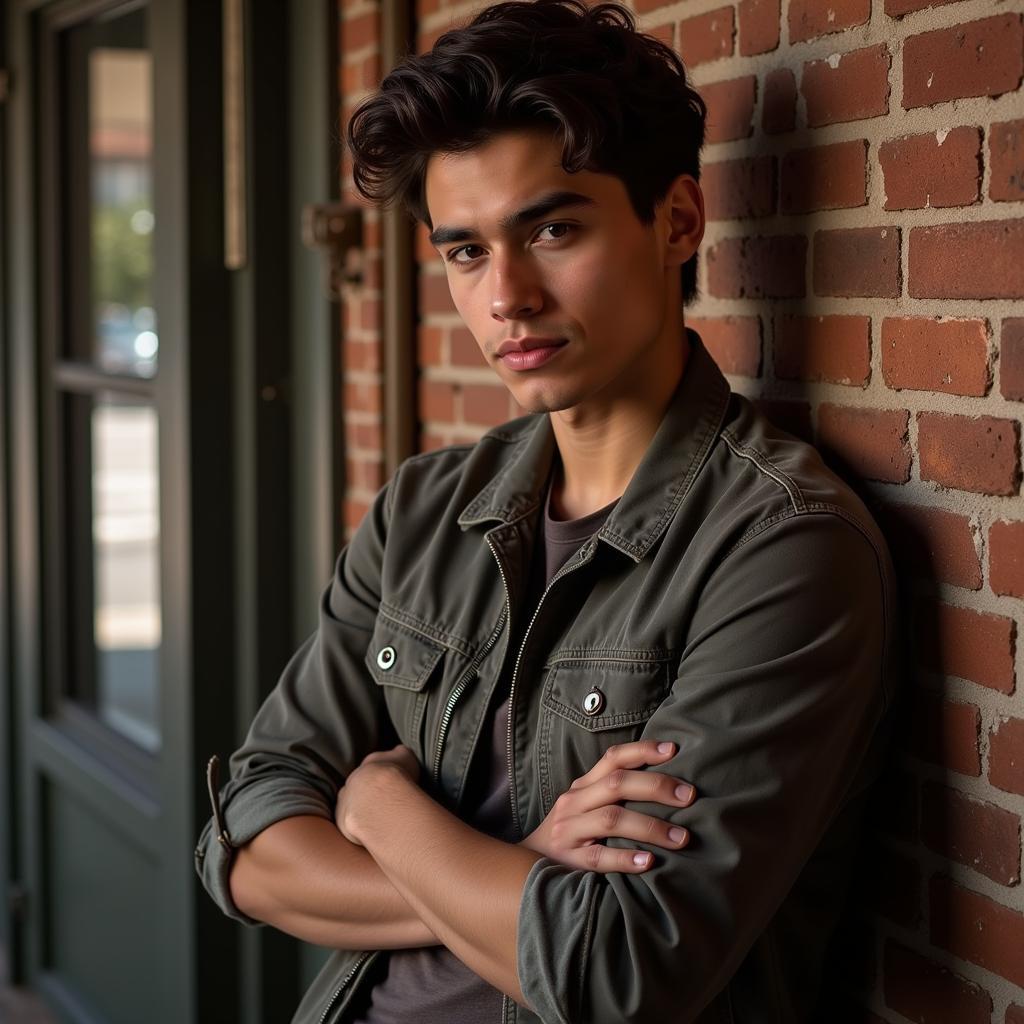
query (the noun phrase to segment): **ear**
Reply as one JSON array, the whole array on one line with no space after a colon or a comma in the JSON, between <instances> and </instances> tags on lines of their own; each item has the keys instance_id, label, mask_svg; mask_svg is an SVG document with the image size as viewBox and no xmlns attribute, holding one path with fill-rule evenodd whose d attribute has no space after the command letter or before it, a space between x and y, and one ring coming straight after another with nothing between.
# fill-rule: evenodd
<instances>
[{"instance_id":1,"label":"ear","mask_svg":"<svg viewBox=\"0 0 1024 1024\"><path fill-rule=\"evenodd\" d=\"M658 207L658 215L665 247L665 266L678 266L688 261L698 249L704 234L705 224L704 199L700 185L692 175L683 174L676 178Z\"/></svg>"}]
</instances>

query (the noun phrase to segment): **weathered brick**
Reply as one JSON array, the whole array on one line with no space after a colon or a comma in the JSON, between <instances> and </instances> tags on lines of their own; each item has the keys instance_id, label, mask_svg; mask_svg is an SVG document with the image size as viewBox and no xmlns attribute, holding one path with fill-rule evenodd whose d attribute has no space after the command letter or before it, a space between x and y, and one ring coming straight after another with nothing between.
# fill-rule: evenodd
<instances>
[{"instance_id":1,"label":"weathered brick","mask_svg":"<svg viewBox=\"0 0 1024 1024\"><path fill-rule=\"evenodd\" d=\"M788 68L778 68L768 72L765 78L762 117L762 128L766 134L777 134L791 131L795 128L797 91L794 72Z\"/></svg>"},{"instance_id":2,"label":"weathered brick","mask_svg":"<svg viewBox=\"0 0 1024 1024\"><path fill-rule=\"evenodd\" d=\"M773 51L778 47L780 40L781 8L781 0L740 0L738 7L738 20L739 52L742 57Z\"/></svg>"},{"instance_id":3,"label":"weathered brick","mask_svg":"<svg viewBox=\"0 0 1024 1024\"><path fill-rule=\"evenodd\" d=\"M911 570L921 578L942 582L972 590L980 590L982 583L981 560L976 546L970 520L966 516L941 509L900 503L887 503L881 509L887 538L891 537L890 550L894 559L904 571Z\"/></svg>"},{"instance_id":4,"label":"weathered brick","mask_svg":"<svg viewBox=\"0 0 1024 1024\"><path fill-rule=\"evenodd\" d=\"M848 468L861 477L893 483L903 483L909 480L912 457L908 439L909 412L905 410L883 410L841 406L822 402L818 410L818 439L824 455L832 462Z\"/></svg>"},{"instance_id":5,"label":"weathered brick","mask_svg":"<svg viewBox=\"0 0 1024 1024\"><path fill-rule=\"evenodd\" d=\"M420 418L425 421L439 421L450 423L455 419L455 395L458 386L446 381L439 381L421 377L418 381L418 394Z\"/></svg>"},{"instance_id":6,"label":"weathered brick","mask_svg":"<svg viewBox=\"0 0 1024 1024\"><path fill-rule=\"evenodd\" d=\"M1024 119L991 124L988 136L991 172L989 196L996 201L1018 201L1024 199Z\"/></svg>"},{"instance_id":7,"label":"weathered brick","mask_svg":"<svg viewBox=\"0 0 1024 1024\"><path fill-rule=\"evenodd\" d=\"M974 704L945 700L937 694L923 692L917 694L916 707L910 723L909 749L915 756L955 772L974 777L981 775L981 761L979 745L980 723L980 709Z\"/></svg>"},{"instance_id":8,"label":"weathered brick","mask_svg":"<svg viewBox=\"0 0 1024 1024\"><path fill-rule=\"evenodd\" d=\"M351 338L346 339L343 349L343 361L346 372L355 371L379 372L381 368L380 351L380 346L378 342Z\"/></svg>"},{"instance_id":9,"label":"weathered brick","mask_svg":"<svg viewBox=\"0 0 1024 1024\"><path fill-rule=\"evenodd\" d=\"M717 318L703 318L687 317L687 324L699 333L705 345L719 367L724 373L755 378L761 375L762 343L761 322L758 316L726 316Z\"/></svg>"},{"instance_id":10,"label":"weathered brick","mask_svg":"<svg viewBox=\"0 0 1024 1024\"><path fill-rule=\"evenodd\" d=\"M860 139L794 150L785 153L782 160L781 183L781 213L791 213L861 206L867 203L867 141Z\"/></svg>"},{"instance_id":11,"label":"weathered brick","mask_svg":"<svg viewBox=\"0 0 1024 1024\"><path fill-rule=\"evenodd\" d=\"M807 240L805 235L778 235L759 237L727 238L714 245L707 253L708 291L713 296L725 298L802 298L805 293L805 273Z\"/></svg>"},{"instance_id":12,"label":"weathered brick","mask_svg":"<svg viewBox=\"0 0 1024 1024\"><path fill-rule=\"evenodd\" d=\"M821 230L814 234L813 286L816 295L854 297L899 297L901 288L900 265L900 228L882 227Z\"/></svg>"},{"instance_id":13,"label":"weathered brick","mask_svg":"<svg viewBox=\"0 0 1024 1024\"><path fill-rule=\"evenodd\" d=\"M1007 13L910 36L903 42L903 107L908 109L966 97L999 95L1017 89L1024 74L1024 34L1020 14Z\"/></svg>"},{"instance_id":14,"label":"weathered brick","mask_svg":"<svg viewBox=\"0 0 1024 1024\"><path fill-rule=\"evenodd\" d=\"M435 326L420 324L417 328L417 365L422 366L441 366L443 358L444 330ZM373 348L378 349L378 345L374 343Z\"/></svg>"},{"instance_id":15,"label":"weathered brick","mask_svg":"<svg viewBox=\"0 0 1024 1024\"><path fill-rule=\"evenodd\" d=\"M952 972L942 965L888 938L885 944L883 975L885 1005L911 1020L928 1022L932 1024L991 1024L992 997L977 984Z\"/></svg>"},{"instance_id":16,"label":"weathered brick","mask_svg":"<svg viewBox=\"0 0 1024 1024\"><path fill-rule=\"evenodd\" d=\"M756 74L703 85L698 89L707 106L706 131L706 140L708 144L745 138L752 134L752 122L756 96Z\"/></svg>"},{"instance_id":17,"label":"weathered brick","mask_svg":"<svg viewBox=\"0 0 1024 1024\"><path fill-rule=\"evenodd\" d=\"M882 321L882 373L889 388L933 391L966 396L984 396L988 391L990 384L986 321L977 319L946 319L922 317L888 317Z\"/></svg>"},{"instance_id":18,"label":"weathered brick","mask_svg":"<svg viewBox=\"0 0 1024 1024\"><path fill-rule=\"evenodd\" d=\"M860 386L867 384L870 374L870 317L850 315L805 316L782 314L775 318L775 373L781 378L815 381L820 380Z\"/></svg>"},{"instance_id":19,"label":"weathered brick","mask_svg":"<svg viewBox=\"0 0 1024 1024\"><path fill-rule=\"evenodd\" d=\"M1005 318L1001 325L999 364L1000 370L1000 391L1004 398L1020 401L1024 399L1024 318Z\"/></svg>"},{"instance_id":20,"label":"weathered brick","mask_svg":"<svg viewBox=\"0 0 1024 1024\"><path fill-rule=\"evenodd\" d=\"M995 787L1006 792L1024 795L1024 719L1013 717L997 717L989 735L989 781Z\"/></svg>"},{"instance_id":21,"label":"weathered brick","mask_svg":"<svg viewBox=\"0 0 1024 1024\"><path fill-rule=\"evenodd\" d=\"M926 412L917 413L919 451L921 478L946 487L986 494L1009 495L1017 493L1020 479L1018 424L1014 421L988 416L972 417Z\"/></svg>"},{"instance_id":22,"label":"weathered brick","mask_svg":"<svg viewBox=\"0 0 1024 1024\"><path fill-rule=\"evenodd\" d=\"M884 10L887 15L898 18L910 13L928 8L941 6L947 4L961 2L961 0L885 0Z\"/></svg>"},{"instance_id":23,"label":"weathered brick","mask_svg":"<svg viewBox=\"0 0 1024 1024\"><path fill-rule=\"evenodd\" d=\"M921 664L941 674L955 676L1007 694L1014 692L1015 623L1012 618L939 602L922 600L917 607L915 617L915 635L918 659Z\"/></svg>"},{"instance_id":24,"label":"weathered brick","mask_svg":"<svg viewBox=\"0 0 1024 1024\"><path fill-rule=\"evenodd\" d=\"M1024 521L1012 521L998 520L992 523L989 534L989 555L990 579L992 590L997 594L1024 598Z\"/></svg>"},{"instance_id":25,"label":"weathered brick","mask_svg":"<svg viewBox=\"0 0 1024 1024\"><path fill-rule=\"evenodd\" d=\"M982 173L980 130L972 126L960 126L952 129L904 136L884 141L879 148L879 159L884 181L884 209L893 210L965 206L979 202Z\"/></svg>"},{"instance_id":26,"label":"weathered brick","mask_svg":"<svg viewBox=\"0 0 1024 1024\"><path fill-rule=\"evenodd\" d=\"M347 379L344 385L344 398L346 411L359 411L377 413L381 411L381 397L379 385L366 382Z\"/></svg>"},{"instance_id":27,"label":"weathered brick","mask_svg":"<svg viewBox=\"0 0 1024 1024\"><path fill-rule=\"evenodd\" d=\"M776 177L775 156L765 155L757 157L736 159L707 164L702 167L701 182L705 203L705 213L707 221L760 217L772 214L775 209Z\"/></svg>"},{"instance_id":28,"label":"weathered brick","mask_svg":"<svg viewBox=\"0 0 1024 1024\"><path fill-rule=\"evenodd\" d=\"M794 43L841 31L868 21L870 16L870 0L834 0L826 5L818 0L790 0L788 12L789 42Z\"/></svg>"},{"instance_id":29,"label":"weathered brick","mask_svg":"<svg viewBox=\"0 0 1024 1024\"><path fill-rule=\"evenodd\" d=\"M910 230L908 294L921 298L1024 298L1024 220L1004 220L915 227Z\"/></svg>"},{"instance_id":30,"label":"weathered brick","mask_svg":"<svg viewBox=\"0 0 1024 1024\"><path fill-rule=\"evenodd\" d=\"M678 25L678 51L688 69L695 66L732 55L734 51L734 41L735 27L733 6L727 6L680 21Z\"/></svg>"},{"instance_id":31,"label":"weathered brick","mask_svg":"<svg viewBox=\"0 0 1024 1024\"><path fill-rule=\"evenodd\" d=\"M932 878L930 886L930 942L959 957L993 972L1019 986L1024 986L1024 958L1019 954L1024 947L1024 915L999 903L988 897L959 885L950 878L939 875Z\"/></svg>"},{"instance_id":32,"label":"weathered brick","mask_svg":"<svg viewBox=\"0 0 1024 1024\"><path fill-rule=\"evenodd\" d=\"M974 869L1001 885L1015 886L1020 880L1021 849L1019 816L992 803L974 798L955 789L932 782L925 782L922 791L921 838L928 847L944 856Z\"/></svg>"},{"instance_id":33,"label":"weathered brick","mask_svg":"<svg viewBox=\"0 0 1024 1024\"><path fill-rule=\"evenodd\" d=\"M873 117L888 114L890 90L888 76L891 60L886 44L881 44L804 63L800 87L806 103L808 126L812 127Z\"/></svg>"}]
</instances>

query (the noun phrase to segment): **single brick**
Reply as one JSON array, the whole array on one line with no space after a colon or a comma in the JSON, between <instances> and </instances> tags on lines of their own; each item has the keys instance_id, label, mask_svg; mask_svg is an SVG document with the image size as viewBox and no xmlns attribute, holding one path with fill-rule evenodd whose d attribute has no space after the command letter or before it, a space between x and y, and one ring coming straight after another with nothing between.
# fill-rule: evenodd
<instances>
[{"instance_id":1,"label":"single brick","mask_svg":"<svg viewBox=\"0 0 1024 1024\"><path fill-rule=\"evenodd\" d=\"M923 784L921 834L925 845L944 856L974 869L1001 885L1009 886L1016 885L1020 879L1021 847L1020 832L1021 819L1018 815L986 801L979 800L952 788L928 781Z\"/></svg>"},{"instance_id":2,"label":"single brick","mask_svg":"<svg viewBox=\"0 0 1024 1024\"><path fill-rule=\"evenodd\" d=\"M1020 401L1024 399L1024 318L1007 318L1002 321L1001 330L999 362L1000 372L1000 391L1004 398Z\"/></svg>"},{"instance_id":3,"label":"single brick","mask_svg":"<svg viewBox=\"0 0 1024 1024\"><path fill-rule=\"evenodd\" d=\"M1024 298L1024 220L1004 220L916 227L911 229L909 248L909 295L922 298Z\"/></svg>"},{"instance_id":4,"label":"single brick","mask_svg":"<svg viewBox=\"0 0 1024 1024\"><path fill-rule=\"evenodd\" d=\"M986 321L977 319L945 319L922 317L886 317L882 323L882 373L889 388L933 391L966 396L984 396L988 391L990 384Z\"/></svg>"},{"instance_id":5,"label":"single brick","mask_svg":"<svg viewBox=\"0 0 1024 1024\"><path fill-rule=\"evenodd\" d=\"M955 676L1007 694L1014 692L1015 621L1011 618L935 601L921 601L916 610L915 631L918 659L921 664L941 674Z\"/></svg>"},{"instance_id":6,"label":"single brick","mask_svg":"<svg viewBox=\"0 0 1024 1024\"><path fill-rule=\"evenodd\" d=\"M952 3L961 2L961 0L885 0L884 7L885 13L892 17L902 17L908 13Z\"/></svg>"},{"instance_id":7,"label":"single brick","mask_svg":"<svg viewBox=\"0 0 1024 1024\"><path fill-rule=\"evenodd\" d=\"M701 186L704 194L706 219L710 221L728 219L752 218L770 215L775 211L775 195L776 165L774 155L763 156L723 161L704 165L701 174Z\"/></svg>"},{"instance_id":8,"label":"single brick","mask_svg":"<svg viewBox=\"0 0 1024 1024\"><path fill-rule=\"evenodd\" d=\"M433 380L420 377L418 382L419 412L421 421L435 421L452 422L455 417L455 394L458 386L446 381Z\"/></svg>"},{"instance_id":9,"label":"single brick","mask_svg":"<svg viewBox=\"0 0 1024 1024\"><path fill-rule=\"evenodd\" d=\"M708 276L708 291L712 296L726 298L802 298L805 293L805 273L807 240L805 235L776 235L776 236L732 238L722 239L707 252Z\"/></svg>"},{"instance_id":10,"label":"single brick","mask_svg":"<svg viewBox=\"0 0 1024 1024\"><path fill-rule=\"evenodd\" d=\"M809 402L759 398L755 398L754 403L758 410L776 427L811 444L814 443Z\"/></svg>"},{"instance_id":11,"label":"single brick","mask_svg":"<svg viewBox=\"0 0 1024 1024\"><path fill-rule=\"evenodd\" d=\"M892 226L843 229L821 230L814 234L813 285L815 294L825 296L862 297L899 297L901 288L900 261L900 228Z\"/></svg>"},{"instance_id":12,"label":"single brick","mask_svg":"<svg viewBox=\"0 0 1024 1024\"><path fill-rule=\"evenodd\" d=\"M1024 1024L1024 1006L1014 1004L1010 1004L1007 1008L1004 1024Z\"/></svg>"},{"instance_id":13,"label":"single brick","mask_svg":"<svg viewBox=\"0 0 1024 1024\"><path fill-rule=\"evenodd\" d=\"M819 0L790 0L788 11L789 43L794 43L841 31L868 21L870 16L870 0L832 0L827 5Z\"/></svg>"},{"instance_id":14,"label":"single brick","mask_svg":"<svg viewBox=\"0 0 1024 1024\"><path fill-rule=\"evenodd\" d=\"M822 402L818 410L818 432L819 444L826 456L864 478L894 483L904 483L909 480L912 456L908 438L909 411L903 410L883 410L841 406Z\"/></svg>"},{"instance_id":15,"label":"single brick","mask_svg":"<svg viewBox=\"0 0 1024 1024\"><path fill-rule=\"evenodd\" d=\"M453 366L469 366L478 367L487 365L487 361L471 331L464 327L452 327L450 334L450 361Z\"/></svg>"},{"instance_id":16,"label":"single brick","mask_svg":"<svg viewBox=\"0 0 1024 1024\"><path fill-rule=\"evenodd\" d=\"M893 210L964 206L979 202L982 173L980 129L972 126L960 126L952 129L904 136L884 141L879 148L879 163L883 173L885 202L884 209Z\"/></svg>"},{"instance_id":17,"label":"single brick","mask_svg":"<svg viewBox=\"0 0 1024 1024\"><path fill-rule=\"evenodd\" d=\"M797 94L795 76L790 68L779 68L771 71L766 75L764 87L764 99L762 113L762 127L766 134L777 134L791 131L795 128Z\"/></svg>"},{"instance_id":18,"label":"single brick","mask_svg":"<svg viewBox=\"0 0 1024 1024\"><path fill-rule=\"evenodd\" d=\"M344 398L346 412L359 412L377 413L381 412L381 396L379 384L347 379L344 384Z\"/></svg>"},{"instance_id":19,"label":"single brick","mask_svg":"<svg viewBox=\"0 0 1024 1024\"><path fill-rule=\"evenodd\" d=\"M870 374L870 317L854 315L804 316L783 314L776 318L775 339L775 373L780 378L830 382L860 386L867 384Z\"/></svg>"},{"instance_id":20,"label":"single brick","mask_svg":"<svg viewBox=\"0 0 1024 1024\"><path fill-rule=\"evenodd\" d=\"M443 348L444 332L442 328L424 324L420 324L417 329L417 366L440 366L443 361ZM380 345L374 342L371 347L379 351ZM373 367L376 371L380 369L379 363Z\"/></svg>"},{"instance_id":21,"label":"single brick","mask_svg":"<svg viewBox=\"0 0 1024 1024\"><path fill-rule=\"evenodd\" d=\"M1020 955L1024 945L1024 914L1004 906L990 898L961 886L946 876L933 876L930 886L930 941L957 956L987 969L1019 986L1024 986L1024 956Z\"/></svg>"},{"instance_id":22,"label":"single brick","mask_svg":"<svg viewBox=\"0 0 1024 1024\"><path fill-rule=\"evenodd\" d=\"M461 387L462 395L462 418L464 422L483 425L488 427L500 425L509 418L507 404L508 391L501 385L464 383Z\"/></svg>"},{"instance_id":23,"label":"single brick","mask_svg":"<svg viewBox=\"0 0 1024 1024\"><path fill-rule=\"evenodd\" d=\"M980 723L980 709L973 704L945 700L936 694L922 692L917 695L916 706L911 722L909 749L915 756L964 775L976 777L981 775L981 761L979 745Z\"/></svg>"},{"instance_id":24,"label":"single brick","mask_svg":"<svg viewBox=\"0 0 1024 1024\"><path fill-rule=\"evenodd\" d=\"M1024 719L1012 717L997 717L989 735L989 780L993 786L1006 792L1024 795Z\"/></svg>"},{"instance_id":25,"label":"single brick","mask_svg":"<svg viewBox=\"0 0 1024 1024\"><path fill-rule=\"evenodd\" d=\"M997 594L1024 598L1024 521L1010 521L998 520L992 523L989 533L989 555L991 589Z\"/></svg>"},{"instance_id":26,"label":"single brick","mask_svg":"<svg viewBox=\"0 0 1024 1024\"><path fill-rule=\"evenodd\" d=\"M739 52L742 57L773 51L778 47L780 40L781 0L740 0L738 11Z\"/></svg>"},{"instance_id":27,"label":"single brick","mask_svg":"<svg viewBox=\"0 0 1024 1024\"><path fill-rule=\"evenodd\" d=\"M903 42L903 107L908 109L966 97L1000 95L1017 89L1024 74L1024 33L1020 14L1007 13L910 36Z\"/></svg>"},{"instance_id":28,"label":"single brick","mask_svg":"<svg viewBox=\"0 0 1024 1024\"><path fill-rule=\"evenodd\" d=\"M990 1024L993 1003L990 995L975 983L952 972L944 966L890 939L885 941L883 980L885 1005L911 1020L940 1024Z\"/></svg>"},{"instance_id":29,"label":"single brick","mask_svg":"<svg viewBox=\"0 0 1024 1024\"><path fill-rule=\"evenodd\" d=\"M734 51L734 10L731 5L680 21L678 25L678 51L688 69L695 66L732 55Z\"/></svg>"},{"instance_id":30,"label":"single brick","mask_svg":"<svg viewBox=\"0 0 1024 1024\"><path fill-rule=\"evenodd\" d=\"M698 89L707 106L706 131L706 143L716 143L749 137L752 132L752 122L756 96L756 74L734 79L702 85Z\"/></svg>"},{"instance_id":31,"label":"single brick","mask_svg":"<svg viewBox=\"0 0 1024 1024\"><path fill-rule=\"evenodd\" d=\"M446 273L420 273L418 277L419 305L420 314L425 317L436 314L447 314L458 313L452 298Z\"/></svg>"},{"instance_id":32,"label":"single brick","mask_svg":"<svg viewBox=\"0 0 1024 1024\"><path fill-rule=\"evenodd\" d=\"M988 416L971 417L927 412L917 413L920 468L922 480L932 481L946 487L994 495L1012 495L1018 492L1020 478L1018 425L1015 421Z\"/></svg>"},{"instance_id":33,"label":"single brick","mask_svg":"<svg viewBox=\"0 0 1024 1024\"><path fill-rule=\"evenodd\" d=\"M989 196L994 200L1005 201L1018 201L1024 199L1024 119L992 124L989 131L989 157L991 172Z\"/></svg>"},{"instance_id":34,"label":"single brick","mask_svg":"<svg viewBox=\"0 0 1024 1024\"><path fill-rule=\"evenodd\" d=\"M726 316L718 318L703 318L687 317L687 324L697 332L722 372L754 378L761 375L762 341L761 322L758 316Z\"/></svg>"},{"instance_id":35,"label":"single brick","mask_svg":"<svg viewBox=\"0 0 1024 1024\"><path fill-rule=\"evenodd\" d=\"M861 206L867 203L867 140L860 139L794 150L785 153L783 157L781 179L781 213L793 213Z\"/></svg>"},{"instance_id":36,"label":"single brick","mask_svg":"<svg viewBox=\"0 0 1024 1024\"><path fill-rule=\"evenodd\" d=\"M941 509L907 504L889 503L882 507L886 536L891 538L890 551L901 568L912 570L919 577L973 590L981 589L982 582L981 562L970 521L966 516Z\"/></svg>"},{"instance_id":37,"label":"single brick","mask_svg":"<svg viewBox=\"0 0 1024 1024\"><path fill-rule=\"evenodd\" d=\"M888 77L891 60L886 44L881 44L804 63L800 89L806 101L808 127L812 127L878 116L888 114L890 89Z\"/></svg>"}]
</instances>

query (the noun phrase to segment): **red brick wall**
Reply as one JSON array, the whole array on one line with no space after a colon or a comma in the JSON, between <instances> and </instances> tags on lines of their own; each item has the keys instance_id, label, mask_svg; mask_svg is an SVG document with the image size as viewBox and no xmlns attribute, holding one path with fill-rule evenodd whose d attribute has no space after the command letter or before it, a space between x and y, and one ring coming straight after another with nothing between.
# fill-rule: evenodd
<instances>
[{"instance_id":1,"label":"red brick wall","mask_svg":"<svg viewBox=\"0 0 1024 1024\"><path fill-rule=\"evenodd\" d=\"M811 440L864 495L888 533L901 578L914 679L892 764L866 839L853 908L844 921L835 987L836 1020L1024 1024L1024 887L1020 885L1024 771L1024 699L1018 689L1017 629L1024 616L1024 508L1021 503L1020 425L1024 399L1024 30L1021 4L1008 0L707 0L635 0L641 28L669 41L683 57L710 109L702 178L708 221L699 280L701 297L685 317L702 335L735 389L751 397L779 424ZM418 390L421 450L478 437L483 430L522 412L492 375L450 301L442 265L419 229ZM371 277L346 306L345 391L351 486L344 516L352 529L380 484L379 226L371 213L368 235ZM376 3L342 0L344 114L378 81ZM477 8L418 0L418 51Z\"/></svg>"}]
</instances>

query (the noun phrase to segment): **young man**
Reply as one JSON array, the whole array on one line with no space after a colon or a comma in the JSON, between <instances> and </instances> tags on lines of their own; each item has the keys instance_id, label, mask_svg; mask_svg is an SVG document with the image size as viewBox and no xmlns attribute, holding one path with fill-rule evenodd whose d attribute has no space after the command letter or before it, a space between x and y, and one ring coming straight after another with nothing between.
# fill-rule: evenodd
<instances>
[{"instance_id":1,"label":"young man","mask_svg":"<svg viewBox=\"0 0 1024 1024\"><path fill-rule=\"evenodd\" d=\"M399 201L425 224L444 262L453 301L489 365L528 412L479 439L407 458L380 492L337 564L321 602L319 629L296 654L254 720L223 787L209 774L213 814L196 847L197 871L223 912L250 926L269 925L336 950L302 1001L292 1024L440 1022L812 1021L824 948L841 906L867 790L881 768L896 684L894 576L885 543L866 507L807 444L774 427L731 389L682 313L692 299L705 211L698 181L705 109L673 51L639 32L626 8L568 0L497 4L395 69L348 125L357 187L375 201Z\"/></svg>"}]
</instances>

